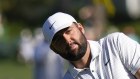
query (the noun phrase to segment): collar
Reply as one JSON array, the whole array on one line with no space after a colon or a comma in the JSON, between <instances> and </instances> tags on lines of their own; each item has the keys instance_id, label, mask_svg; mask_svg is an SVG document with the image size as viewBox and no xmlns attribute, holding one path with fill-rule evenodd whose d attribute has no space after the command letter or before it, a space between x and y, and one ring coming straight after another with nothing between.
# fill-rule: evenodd
<instances>
[{"instance_id":1,"label":"collar","mask_svg":"<svg viewBox=\"0 0 140 79\"><path fill-rule=\"evenodd\" d=\"M99 54L100 50L100 46L98 42L96 41L94 41L88 40L88 42L90 46L92 58L91 61L93 61ZM75 68L70 62L69 65L70 63L68 70L74 79L80 72L81 72L86 69L88 68L81 69Z\"/></svg>"},{"instance_id":2,"label":"collar","mask_svg":"<svg viewBox=\"0 0 140 79\"><path fill-rule=\"evenodd\" d=\"M96 41L94 41L88 40L90 47L92 58L93 61L99 54L101 49L100 50L100 46L98 42Z\"/></svg>"}]
</instances>

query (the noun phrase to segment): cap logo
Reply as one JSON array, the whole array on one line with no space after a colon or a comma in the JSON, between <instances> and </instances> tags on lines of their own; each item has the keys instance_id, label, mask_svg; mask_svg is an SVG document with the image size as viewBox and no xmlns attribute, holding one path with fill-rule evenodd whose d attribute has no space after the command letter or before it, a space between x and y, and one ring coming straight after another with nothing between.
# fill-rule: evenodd
<instances>
[{"instance_id":1,"label":"cap logo","mask_svg":"<svg viewBox=\"0 0 140 79\"><path fill-rule=\"evenodd\" d=\"M49 27L50 31L52 27L56 21Z\"/></svg>"}]
</instances>

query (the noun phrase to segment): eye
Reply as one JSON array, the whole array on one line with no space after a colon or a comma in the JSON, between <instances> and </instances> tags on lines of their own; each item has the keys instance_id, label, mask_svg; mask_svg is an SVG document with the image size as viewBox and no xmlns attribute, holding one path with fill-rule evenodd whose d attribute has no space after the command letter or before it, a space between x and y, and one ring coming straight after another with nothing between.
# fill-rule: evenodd
<instances>
[{"instance_id":1,"label":"eye","mask_svg":"<svg viewBox=\"0 0 140 79\"><path fill-rule=\"evenodd\" d=\"M70 28L65 31L66 34L70 34L72 32L72 28Z\"/></svg>"}]
</instances>

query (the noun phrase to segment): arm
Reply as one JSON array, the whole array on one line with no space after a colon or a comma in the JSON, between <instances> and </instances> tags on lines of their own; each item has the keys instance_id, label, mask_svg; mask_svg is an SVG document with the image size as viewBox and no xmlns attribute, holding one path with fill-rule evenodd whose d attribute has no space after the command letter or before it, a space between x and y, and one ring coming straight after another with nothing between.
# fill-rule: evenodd
<instances>
[{"instance_id":1,"label":"arm","mask_svg":"<svg viewBox=\"0 0 140 79\"><path fill-rule=\"evenodd\" d=\"M120 57L123 63L128 70L134 75L136 75L134 76L138 79L140 79L140 44L139 44L135 41L129 38L125 35L123 34L119 34L118 39L118 46L120 51L119 54L120 52Z\"/></svg>"},{"instance_id":2,"label":"arm","mask_svg":"<svg viewBox=\"0 0 140 79\"><path fill-rule=\"evenodd\" d=\"M137 79L140 79L140 68L139 68L135 75Z\"/></svg>"}]
</instances>

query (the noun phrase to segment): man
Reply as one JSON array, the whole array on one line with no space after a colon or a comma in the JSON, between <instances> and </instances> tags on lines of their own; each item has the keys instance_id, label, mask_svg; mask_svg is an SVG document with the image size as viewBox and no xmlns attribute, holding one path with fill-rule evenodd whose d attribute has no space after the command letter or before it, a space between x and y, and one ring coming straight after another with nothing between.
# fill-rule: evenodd
<instances>
[{"instance_id":1,"label":"man","mask_svg":"<svg viewBox=\"0 0 140 79\"><path fill-rule=\"evenodd\" d=\"M114 33L107 36L97 41L86 40L84 33L85 32L83 26L79 23L70 15L65 13L59 12L57 12L51 16L47 19L43 26L43 33L45 37L50 43L50 47L54 52L58 54L62 57L70 62L70 65L64 77L64 79L140 79L140 45L136 42L128 37L122 33Z\"/></svg>"}]
</instances>

